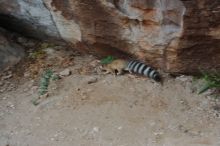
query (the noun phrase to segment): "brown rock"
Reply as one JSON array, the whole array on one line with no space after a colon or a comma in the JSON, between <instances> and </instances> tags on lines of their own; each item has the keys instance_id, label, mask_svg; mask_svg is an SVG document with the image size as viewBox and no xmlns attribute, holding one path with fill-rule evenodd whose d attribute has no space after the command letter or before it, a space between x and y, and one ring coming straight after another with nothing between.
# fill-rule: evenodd
<instances>
[{"instance_id":1,"label":"brown rock","mask_svg":"<svg viewBox=\"0 0 220 146\"><path fill-rule=\"evenodd\" d=\"M202 70L209 70L211 69L220 70L220 39L218 35L220 31L219 27L220 23L220 13L219 9L220 5L220 1L216 0L200 0L195 1L191 0L182 0L186 8L186 11L184 17L183 33L175 47L168 47L166 57L166 70L170 72L181 72L194 73L198 72Z\"/></svg>"},{"instance_id":2,"label":"brown rock","mask_svg":"<svg viewBox=\"0 0 220 146\"><path fill-rule=\"evenodd\" d=\"M220 4L219 0L136 0L80 0L48 0L31 1L19 0L2 0L0 11L0 24L4 27L36 38L45 39L53 39L64 40L71 43L76 47L97 55L102 55L121 54L121 52L115 52L111 50L119 50L127 54L139 59L168 72L177 73L195 73L203 69L207 70L214 69L220 70L220 53L219 32L220 12L219 10ZM29 11L23 11L28 8Z\"/></svg>"}]
</instances>

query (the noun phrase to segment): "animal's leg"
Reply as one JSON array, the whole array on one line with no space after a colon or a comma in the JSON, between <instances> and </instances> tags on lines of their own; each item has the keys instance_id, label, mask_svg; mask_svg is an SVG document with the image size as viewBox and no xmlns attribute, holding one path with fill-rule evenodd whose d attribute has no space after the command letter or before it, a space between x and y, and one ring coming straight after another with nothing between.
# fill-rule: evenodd
<instances>
[{"instance_id":1,"label":"animal's leg","mask_svg":"<svg viewBox=\"0 0 220 146\"><path fill-rule=\"evenodd\" d=\"M103 73L104 75L112 73L110 69L105 69Z\"/></svg>"},{"instance_id":2,"label":"animal's leg","mask_svg":"<svg viewBox=\"0 0 220 146\"><path fill-rule=\"evenodd\" d=\"M122 75L123 71L121 68L119 71L118 69L117 75Z\"/></svg>"},{"instance_id":3,"label":"animal's leg","mask_svg":"<svg viewBox=\"0 0 220 146\"><path fill-rule=\"evenodd\" d=\"M108 71L106 71L102 73L105 75L111 73Z\"/></svg>"}]
</instances>

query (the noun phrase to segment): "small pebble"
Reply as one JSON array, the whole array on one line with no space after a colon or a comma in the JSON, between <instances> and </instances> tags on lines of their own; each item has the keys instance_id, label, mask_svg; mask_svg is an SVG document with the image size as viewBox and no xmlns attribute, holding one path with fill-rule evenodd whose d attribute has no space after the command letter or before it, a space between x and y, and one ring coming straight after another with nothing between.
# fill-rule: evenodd
<instances>
[{"instance_id":1,"label":"small pebble","mask_svg":"<svg viewBox=\"0 0 220 146\"><path fill-rule=\"evenodd\" d=\"M49 97L49 93L45 93L44 95L39 96L39 99L47 99L45 98Z\"/></svg>"},{"instance_id":2,"label":"small pebble","mask_svg":"<svg viewBox=\"0 0 220 146\"><path fill-rule=\"evenodd\" d=\"M81 92L81 99L84 100L88 99L88 95L85 95L87 94L83 92L82 94Z\"/></svg>"},{"instance_id":3,"label":"small pebble","mask_svg":"<svg viewBox=\"0 0 220 146\"><path fill-rule=\"evenodd\" d=\"M89 64L93 67L99 66L98 65L100 62L100 60L94 60Z\"/></svg>"},{"instance_id":4,"label":"small pebble","mask_svg":"<svg viewBox=\"0 0 220 146\"><path fill-rule=\"evenodd\" d=\"M54 141L56 139L54 138L50 138L51 141Z\"/></svg>"},{"instance_id":5,"label":"small pebble","mask_svg":"<svg viewBox=\"0 0 220 146\"><path fill-rule=\"evenodd\" d=\"M184 75L177 77L176 79L181 81L184 82L188 80L188 77Z\"/></svg>"},{"instance_id":6,"label":"small pebble","mask_svg":"<svg viewBox=\"0 0 220 146\"><path fill-rule=\"evenodd\" d=\"M8 74L10 75L4 76L3 75L2 80L6 80L12 78L12 74Z\"/></svg>"},{"instance_id":7,"label":"small pebble","mask_svg":"<svg viewBox=\"0 0 220 146\"><path fill-rule=\"evenodd\" d=\"M99 127L94 127L92 131L93 132L99 132Z\"/></svg>"},{"instance_id":8,"label":"small pebble","mask_svg":"<svg viewBox=\"0 0 220 146\"><path fill-rule=\"evenodd\" d=\"M9 101L7 107L14 109L15 109L15 106L10 102Z\"/></svg>"},{"instance_id":9,"label":"small pebble","mask_svg":"<svg viewBox=\"0 0 220 146\"><path fill-rule=\"evenodd\" d=\"M0 86L3 86L4 84L5 83L0 81Z\"/></svg>"},{"instance_id":10,"label":"small pebble","mask_svg":"<svg viewBox=\"0 0 220 146\"><path fill-rule=\"evenodd\" d=\"M98 80L96 77L90 77L86 79L88 84L96 83Z\"/></svg>"},{"instance_id":11,"label":"small pebble","mask_svg":"<svg viewBox=\"0 0 220 146\"><path fill-rule=\"evenodd\" d=\"M38 86L34 86L31 88L32 92L34 92L38 90Z\"/></svg>"},{"instance_id":12,"label":"small pebble","mask_svg":"<svg viewBox=\"0 0 220 146\"><path fill-rule=\"evenodd\" d=\"M28 92L29 90L30 89L27 88L23 89L23 92Z\"/></svg>"},{"instance_id":13,"label":"small pebble","mask_svg":"<svg viewBox=\"0 0 220 146\"><path fill-rule=\"evenodd\" d=\"M119 128L118 126L118 130L121 130L122 129L121 125Z\"/></svg>"},{"instance_id":14,"label":"small pebble","mask_svg":"<svg viewBox=\"0 0 220 146\"><path fill-rule=\"evenodd\" d=\"M66 69L59 73L60 76L63 77L71 75L71 73L70 69Z\"/></svg>"},{"instance_id":15,"label":"small pebble","mask_svg":"<svg viewBox=\"0 0 220 146\"><path fill-rule=\"evenodd\" d=\"M25 72L24 75L24 77L30 77L30 75L31 77L30 72Z\"/></svg>"},{"instance_id":16,"label":"small pebble","mask_svg":"<svg viewBox=\"0 0 220 146\"><path fill-rule=\"evenodd\" d=\"M18 37L17 39L18 43L23 43L21 44L27 43L27 39L23 37Z\"/></svg>"},{"instance_id":17,"label":"small pebble","mask_svg":"<svg viewBox=\"0 0 220 146\"><path fill-rule=\"evenodd\" d=\"M5 100L7 99L7 98L6 96L1 99Z\"/></svg>"},{"instance_id":18,"label":"small pebble","mask_svg":"<svg viewBox=\"0 0 220 146\"><path fill-rule=\"evenodd\" d=\"M6 89L4 88L0 90L0 93L2 93L6 91Z\"/></svg>"}]
</instances>

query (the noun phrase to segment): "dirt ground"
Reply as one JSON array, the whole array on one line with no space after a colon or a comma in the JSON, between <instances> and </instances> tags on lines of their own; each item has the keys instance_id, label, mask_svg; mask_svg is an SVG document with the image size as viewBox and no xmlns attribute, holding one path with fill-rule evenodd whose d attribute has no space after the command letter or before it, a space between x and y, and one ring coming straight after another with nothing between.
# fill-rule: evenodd
<instances>
[{"instance_id":1,"label":"dirt ground","mask_svg":"<svg viewBox=\"0 0 220 146\"><path fill-rule=\"evenodd\" d=\"M184 76L173 78L166 76L163 85L156 83L152 80L127 74L115 77L112 75L104 75L97 73L89 72L95 59L93 56L75 56L73 62L75 63L62 69L55 69L56 73L66 68L71 70L72 74L57 81L51 81L49 88L49 97L41 99L39 105L34 105L33 100L39 95L37 90L39 83L39 79L31 79L24 76L18 84L18 86L12 90L0 93L0 146L220 146L220 107L219 100L212 98L205 94L199 96L191 77Z\"/></svg>"}]
</instances>

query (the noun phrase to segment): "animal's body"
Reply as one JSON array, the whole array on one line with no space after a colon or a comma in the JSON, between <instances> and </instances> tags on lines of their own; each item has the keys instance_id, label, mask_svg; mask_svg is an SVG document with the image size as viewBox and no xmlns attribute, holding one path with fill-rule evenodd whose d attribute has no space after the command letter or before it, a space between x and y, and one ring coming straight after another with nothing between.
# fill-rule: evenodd
<instances>
[{"instance_id":1,"label":"animal's body","mask_svg":"<svg viewBox=\"0 0 220 146\"><path fill-rule=\"evenodd\" d=\"M153 79L158 82L161 80L159 73L156 70L149 66L139 61L134 60L132 61L128 61L121 59L117 59L104 66L104 70L106 70L106 73L112 73L116 75L120 75L125 71L129 71L131 73L139 74L145 76L146 76Z\"/></svg>"}]
</instances>

